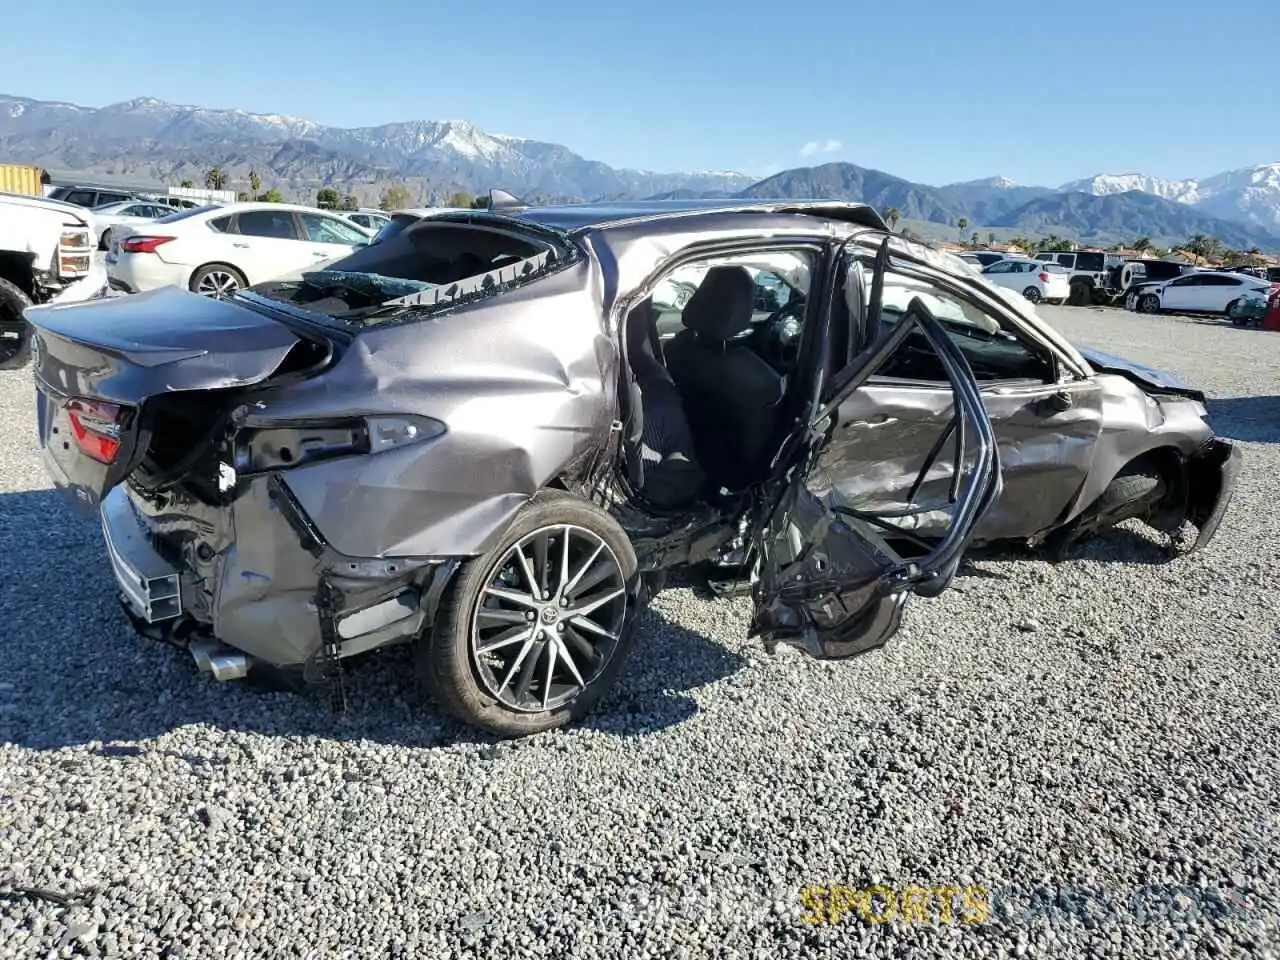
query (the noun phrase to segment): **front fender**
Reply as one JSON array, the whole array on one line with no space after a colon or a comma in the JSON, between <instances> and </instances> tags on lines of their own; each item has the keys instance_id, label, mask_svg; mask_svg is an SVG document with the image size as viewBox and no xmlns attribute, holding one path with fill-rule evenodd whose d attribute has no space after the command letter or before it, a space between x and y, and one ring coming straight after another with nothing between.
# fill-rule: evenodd
<instances>
[{"instance_id":1,"label":"front fender","mask_svg":"<svg viewBox=\"0 0 1280 960\"><path fill-rule=\"evenodd\" d=\"M1138 459L1164 452L1172 455L1183 464L1214 437L1203 404L1194 399L1172 396L1153 397L1128 379L1117 374L1099 374L1096 379L1103 391L1102 405L1102 428L1088 475L1061 522L1065 523L1075 519L1090 507L1126 466Z\"/></svg>"}]
</instances>

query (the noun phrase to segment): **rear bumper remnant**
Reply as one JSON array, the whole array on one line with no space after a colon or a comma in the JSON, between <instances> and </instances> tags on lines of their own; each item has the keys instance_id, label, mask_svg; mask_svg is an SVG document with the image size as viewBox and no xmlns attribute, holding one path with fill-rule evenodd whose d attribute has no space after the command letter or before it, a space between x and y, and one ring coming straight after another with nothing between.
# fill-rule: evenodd
<instances>
[{"instance_id":1,"label":"rear bumper remnant","mask_svg":"<svg viewBox=\"0 0 1280 960\"><path fill-rule=\"evenodd\" d=\"M182 614L180 573L151 546L140 527L124 489L117 487L102 500L100 515L105 544L112 568L124 601L137 618L149 624L175 619Z\"/></svg>"}]
</instances>

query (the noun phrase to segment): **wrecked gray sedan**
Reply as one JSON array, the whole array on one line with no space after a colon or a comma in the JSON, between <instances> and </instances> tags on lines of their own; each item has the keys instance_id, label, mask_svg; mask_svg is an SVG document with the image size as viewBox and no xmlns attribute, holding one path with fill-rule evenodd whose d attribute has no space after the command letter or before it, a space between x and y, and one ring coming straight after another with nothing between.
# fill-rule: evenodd
<instances>
[{"instance_id":1,"label":"wrecked gray sedan","mask_svg":"<svg viewBox=\"0 0 1280 960\"><path fill-rule=\"evenodd\" d=\"M125 611L141 633L188 646L202 668L225 680L258 668L292 672L340 693L347 659L390 644L411 643L425 688L451 713L503 736L560 726L589 710L609 688L631 646L635 620L671 568L697 568L716 584L751 585L754 631L768 647L787 642L818 658L842 659L883 645L898 629L908 595L935 596L947 587L971 544L1008 539L1057 550L1079 537L1132 517L1173 534L1195 527L1192 548L1213 536L1229 500L1239 455L1207 426L1202 395L1152 370L1072 348L1019 298L993 288L955 259L890 235L875 211L861 204L702 202L465 211L412 223L321 269L212 300L173 288L100 303L30 310L42 453L56 484L99 517Z\"/></svg>"}]
</instances>

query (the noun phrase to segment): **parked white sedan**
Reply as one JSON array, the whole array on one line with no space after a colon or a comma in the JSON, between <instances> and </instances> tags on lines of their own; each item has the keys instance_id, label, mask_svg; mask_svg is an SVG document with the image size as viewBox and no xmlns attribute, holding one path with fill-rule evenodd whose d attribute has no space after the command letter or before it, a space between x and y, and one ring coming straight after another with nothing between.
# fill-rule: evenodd
<instances>
[{"instance_id":1,"label":"parked white sedan","mask_svg":"<svg viewBox=\"0 0 1280 960\"><path fill-rule=\"evenodd\" d=\"M362 228L372 236L376 233L392 219L389 214L380 211L362 210L354 211L337 211L338 215Z\"/></svg>"},{"instance_id":2,"label":"parked white sedan","mask_svg":"<svg viewBox=\"0 0 1280 960\"><path fill-rule=\"evenodd\" d=\"M174 213L173 208L159 201L137 200L129 200L104 204L93 208L97 246L103 249L109 249L111 236L115 228L122 225L135 226L147 223Z\"/></svg>"},{"instance_id":3,"label":"parked white sedan","mask_svg":"<svg viewBox=\"0 0 1280 960\"><path fill-rule=\"evenodd\" d=\"M1070 272L1062 266L1022 257L1007 257L983 269L980 274L991 283L1017 291L1032 303L1046 302L1063 303L1070 296Z\"/></svg>"},{"instance_id":4,"label":"parked white sedan","mask_svg":"<svg viewBox=\"0 0 1280 960\"><path fill-rule=\"evenodd\" d=\"M106 263L113 287L130 292L142 292L170 285L179 285L206 296L224 297L239 289L348 254L370 242L368 234L340 217L315 208L279 203L251 202L199 208L169 215L140 227L121 226L114 229Z\"/></svg>"},{"instance_id":5,"label":"parked white sedan","mask_svg":"<svg viewBox=\"0 0 1280 960\"><path fill-rule=\"evenodd\" d=\"M1233 303L1253 292L1267 293L1270 287L1268 280L1226 271L1196 271L1167 280L1136 284L1126 294L1126 308L1140 312L1155 313L1163 311L1197 313L1227 313Z\"/></svg>"}]
</instances>

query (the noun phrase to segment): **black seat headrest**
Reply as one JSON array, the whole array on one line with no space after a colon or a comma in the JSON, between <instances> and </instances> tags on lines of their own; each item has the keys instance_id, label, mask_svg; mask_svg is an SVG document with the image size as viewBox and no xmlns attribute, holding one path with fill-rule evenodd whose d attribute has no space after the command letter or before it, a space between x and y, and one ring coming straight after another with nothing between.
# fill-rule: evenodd
<instances>
[{"instance_id":1,"label":"black seat headrest","mask_svg":"<svg viewBox=\"0 0 1280 960\"><path fill-rule=\"evenodd\" d=\"M636 374L642 377L650 373L657 373L665 378L667 374L657 354L657 316L651 296L635 306L627 315L625 322L628 361Z\"/></svg>"},{"instance_id":2,"label":"black seat headrest","mask_svg":"<svg viewBox=\"0 0 1280 960\"><path fill-rule=\"evenodd\" d=\"M718 341L727 341L746 330L751 324L756 284L747 269L741 266L719 266L710 269L682 311L682 324L702 337Z\"/></svg>"}]
</instances>

